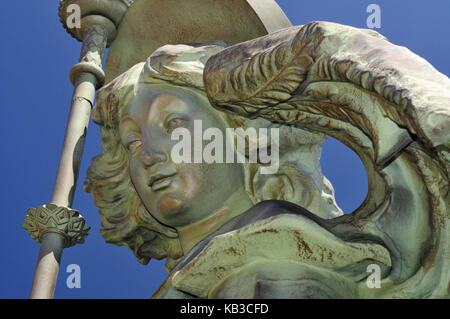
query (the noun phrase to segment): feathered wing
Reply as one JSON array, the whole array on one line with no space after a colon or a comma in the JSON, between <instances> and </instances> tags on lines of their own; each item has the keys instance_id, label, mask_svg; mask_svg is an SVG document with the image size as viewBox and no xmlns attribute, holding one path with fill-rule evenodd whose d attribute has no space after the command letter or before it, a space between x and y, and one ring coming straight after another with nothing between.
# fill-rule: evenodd
<instances>
[{"instance_id":1,"label":"feathered wing","mask_svg":"<svg viewBox=\"0 0 450 319\"><path fill-rule=\"evenodd\" d=\"M303 26L290 28L230 47L213 56L207 63L204 75L206 91L213 106L231 111L247 117L262 117L272 121L320 132L335 137L353 149L360 157L365 165L369 178L369 194L359 209L352 214L335 219L334 232L346 241L372 240L383 243L391 252L393 263L391 272L384 280L384 288L374 293L381 297L440 297L448 295L449 279L448 271L450 242L449 233L449 200L448 196L450 131L450 82L448 77L438 72L426 61L405 48L393 45L376 32L325 22L314 22Z\"/></svg>"}]
</instances>

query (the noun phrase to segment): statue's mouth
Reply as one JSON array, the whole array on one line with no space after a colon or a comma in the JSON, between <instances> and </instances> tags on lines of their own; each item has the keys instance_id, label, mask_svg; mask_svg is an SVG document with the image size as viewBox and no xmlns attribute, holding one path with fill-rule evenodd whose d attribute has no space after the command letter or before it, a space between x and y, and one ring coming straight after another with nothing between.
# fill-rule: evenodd
<instances>
[{"instance_id":1,"label":"statue's mouth","mask_svg":"<svg viewBox=\"0 0 450 319\"><path fill-rule=\"evenodd\" d=\"M152 175L151 174L149 181L148 186L152 188L153 191L156 191L169 187L173 180L173 176L177 173L175 172L158 172Z\"/></svg>"}]
</instances>

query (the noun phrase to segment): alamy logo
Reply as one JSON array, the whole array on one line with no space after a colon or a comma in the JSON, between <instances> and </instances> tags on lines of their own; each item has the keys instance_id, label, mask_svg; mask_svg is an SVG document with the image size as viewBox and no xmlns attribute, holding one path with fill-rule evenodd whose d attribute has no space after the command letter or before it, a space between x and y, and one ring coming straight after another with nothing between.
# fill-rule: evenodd
<instances>
[{"instance_id":1,"label":"alamy logo","mask_svg":"<svg viewBox=\"0 0 450 319\"><path fill-rule=\"evenodd\" d=\"M179 142L171 149L171 159L176 163L258 163L262 164L259 169L261 174L273 174L278 171L279 163L279 128L270 128L270 138L268 128L248 128L245 130L242 128L227 128L225 133L226 137L225 140L221 130L217 128L209 128L203 131L201 120L194 120L194 135L192 138L191 133L188 129L180 127L175 129L171 135L171 139ZM203 141L211 141L204 148Z\"/></svg>"},{"instance_id":2,"label":"alamy logo","mask_svg":"<svg viewBox=\"0 0 450 319\"><path fill-rule=\"evenodd\" d=\"M67 8L67 13L71 14L67 17L66 24L69 29L76 28L81 28L81 9L79 5L75 4L70 4Z\"/></svg>"},{"instance_id":3,"label":"alamy logo","mask_svg":"<svg viewBox=\"0 0 450 319\"><path fill-rule=\"evenodd\" d=\"M66 271L66 272L71 274L67 277L66 283L67 287L71 289L76 288L81 288L81 269L79 265L75 264L71 264L67 266Z\"/></svg>"},{"instance_id":4,"label":"alamy logo","mask_svg":"<svg viewBox=\"0 0 450 319\"><path fill-rule=\"evenodd\" d=\"M366 283L367 287L371 289L376 288L381 288L381 269L379 265L375 264L369 264L367 268L366 273L371 273L367 278Z\"/></svg>"},{"instance_id":5,"label":"alamy logo","mask_svg":"<svg viewBox=\"0 0 450 319\"><path fill-rule=\"evenodd\" d=\"M371 13L368 17L366 21L367 27L371 29L377 28L377 29L381 28L381 8L379 5L375 4L370 4L367 8L367 13Z\"/></svg>"}]
</instances>

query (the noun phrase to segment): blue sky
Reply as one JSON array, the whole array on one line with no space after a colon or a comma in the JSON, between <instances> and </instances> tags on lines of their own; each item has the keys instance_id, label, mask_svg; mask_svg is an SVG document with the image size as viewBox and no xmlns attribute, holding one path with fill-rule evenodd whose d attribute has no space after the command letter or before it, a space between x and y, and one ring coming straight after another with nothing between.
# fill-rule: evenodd
<instances>
[{"instance_id":1,"label":"blue sky","mask_svg":"<svg viewBox=\"0 0 450 319\"><path fill-rule=\"evenodd\" d=\"M0 298L27 298L31 284L39 248L21 227L28 208L47 203L50 199L68 114L73 87L68 80L68 71L79 59L80 44L70 37L61 26L57 14L58 0L22 0L18 1L4 1L0 15L0 29L2 33L0 56L1 66L0 79L1 105L0 130L2 138L0 142L1 155L0 160L2 176L1 191L2 219L0 235ZM65 250L63 254L55 298L149 298L165 278L164 261L151 261L149 265L143 267L126 248L105 244L99 233L100 221L90 196L82 191L82 183L91 158L100 152L100 140L98 127L91 123L88 133L74 205L83 215L92 228L85 244ZM367 16L366 7L373 2L381 6L381 29L376 29L395 44L405 46L426 59L437 69L448 76L450 72L450 65L448 61L450 24L449 19L450 1L446 0L338 0L276 0L293 24L300 25L314 20L331 21L365 29ZM323 170L334 186L338 203L346 213L355 210L367 195L367 177L359 158L343 145L330 139L324 144L322 162ZM81 288L69 289L66 285L67 276L66 269L69 264L78 264L81 268Z\"/></svg>"}]
</instances>

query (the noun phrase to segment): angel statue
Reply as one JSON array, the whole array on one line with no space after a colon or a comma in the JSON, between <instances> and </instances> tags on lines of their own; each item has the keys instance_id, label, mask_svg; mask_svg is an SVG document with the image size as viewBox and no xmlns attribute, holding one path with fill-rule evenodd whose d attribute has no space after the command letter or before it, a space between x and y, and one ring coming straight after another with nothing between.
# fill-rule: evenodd
<instances>
[{"instance_id":1,"label":"angel statue","mask_svg":"<svg viewBox=\"0 0 450 319\"><path fill-rule=\"evenodd\" d=\"M147 60L137 64L108 83L98 93L92 119L101 127L103 151L92 160L84 187L99 208L102 221L101 234L107 242L128 247L142 264L147 264L151 258L166 259L167 278L152 298L441 298L449 296L450 258L448 179L449 172L450 80L423 59L404 48L392 44L376 32L325 22L313 22L303 26L289 27L255 39L228 46L223 42L167 44L154 51ZM344 215L335 202L333 189L320 168L321 145L327 136L333 136L352 148L364 163L369 179L369 192L363 204L353 213ZM252 136L236 134L232 139L216 144L215 152L224 153L240 141L257 147L247 147L239 153L243 161L175 161L173 153L178 141L174 139L175 132L188 132L194 137L200 121L204 132L225 132L229 129L269 129L265 142L251 144ZM278 154L277 171L264 175L261 169L270 165L262 160L250 161L252 154L274 154ZM196 140L183 151L194 154L197 148L207 148L214 136Z\"/></svg>"}]
</instances>

